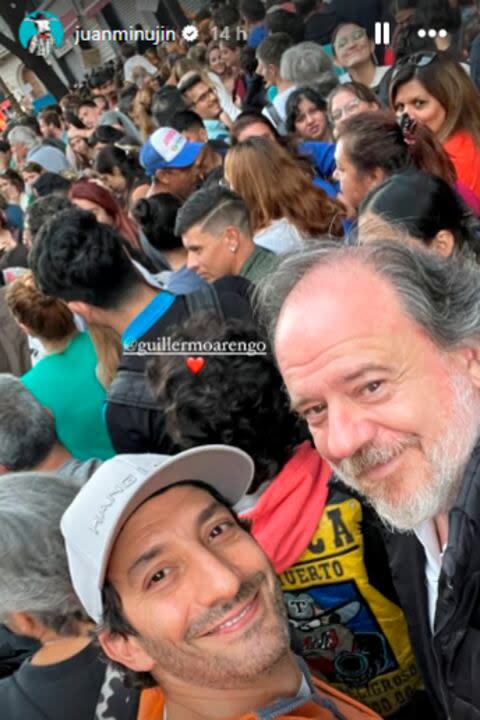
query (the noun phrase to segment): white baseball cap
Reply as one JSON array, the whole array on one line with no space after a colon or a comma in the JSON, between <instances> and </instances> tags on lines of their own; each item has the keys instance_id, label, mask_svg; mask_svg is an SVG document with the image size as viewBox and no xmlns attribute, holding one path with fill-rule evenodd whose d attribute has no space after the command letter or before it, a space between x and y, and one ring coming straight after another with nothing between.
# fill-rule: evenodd
<instances>
[{"instance_id":1,"label":"white baseball cap","mask_svg":"<svg viewBox=\"0 0 480 720\"><path fill-rule=\"evenodd\" d=\"M97 622L101 620L103 612L102 593L108 561L117 536L128 519L142 503L158 491L184 481L201 481L222 495L232 507L243 497L254 477L254 464L249 455L240 449L223 445L208 445L191 449L172 456L155 454L119 455L103 463L83 487L62 517L61 530L64 536L71 578L76 593L90 617Z\"/></svg>"},{"instance_id":2,"label":"white baseball cap","mask_svg":"<svg viewBox=\"0 0 480 720\"><path fill-rule=\"evenodd\" d=\"M174 129L169 127L163 127L154 131L141 148L139 159L142 166L148 175L153 175L155 171L164 168L185 168L193 165L205 143L197 142L190 142L184 136Z\"/></svg>"}]
</instances>

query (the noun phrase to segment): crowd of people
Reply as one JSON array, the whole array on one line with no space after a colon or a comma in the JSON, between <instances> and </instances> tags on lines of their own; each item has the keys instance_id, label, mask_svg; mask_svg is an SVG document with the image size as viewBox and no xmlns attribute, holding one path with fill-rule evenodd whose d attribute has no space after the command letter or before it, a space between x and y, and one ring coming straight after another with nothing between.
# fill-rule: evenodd
<instances>
[{"instance_id":1,"label":"crowd of people","mask_svg":"<svg viewBox=\"0 0 480 720\"><path fill-rule=\"evenodd\" d=\"M195 42L116 44L117 60L96 69L37 115L12 116L0 141L0 713L2 720L244 720L303 719L480 720L480 462L480 6L471 0L216 0L210 3L189 2L187 16L199 31ZM391 23L391 45L374 43L377 22Z\"/></svg>"}]
</instances>

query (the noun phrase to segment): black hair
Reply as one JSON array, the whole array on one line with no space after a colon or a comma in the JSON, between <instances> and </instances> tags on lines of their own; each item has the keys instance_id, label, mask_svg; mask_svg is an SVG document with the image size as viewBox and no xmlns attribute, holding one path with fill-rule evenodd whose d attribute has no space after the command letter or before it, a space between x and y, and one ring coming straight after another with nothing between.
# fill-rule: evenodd
<instances>
[{"instance_id":1,"label":"black hair","mask_svg":"<svg viewBox=\"0 0 480 720\"><path fill-rule=\"evenodd\" d=\"M254 23L262 21L265 17L265 7L261 0L240 0L238 6L240 15L249 22Z\"/></svg>"},{"instance_id":2,"label":"black hair","mask_svg":"<svg viewBox=\"0 0 480 720\"><path fill-rule=\"evenodd\" d=\"M327 116L327 102L313 87L305 86L296 89L289 95L286 106L286 123L287 131L294 133L295 131L295 126L299 112L299 108L301 101L305 98L311 102Z\"/></svg>"},{"instance_id":3,"label":"black hair","mask_svg":"<svg viewBox=\"0 0 480 720\"><path fill-rule=\"evenodd\" d=\"M46 294L68 301L80 301L105 309L115 309L127 300L133 290L138 286L140 279L124 247L124 242L121 235L111 227L98 222L93 213L75 207L61 212L41 228L29 256L29 265L33 272L37 287Z\"/></svg>"},{"instance_id":4,"label":"black hair","mask_svg":"<svg viewBox=\"0 0 480 720\"><path fill-rule=\"evenodd\" d=\"M291 412L287 395L283 387L283 382L269 349L255 326L243 320L230 320L221 322L207 312L188 320L172 332L171 337L181 341L212 341L222 343L244 343L248 350L263 342L265 355L243 356L222 355L210 356L199 375L190 375L181 356L171 356L151 360L147 366L147 374L153 394L163 410L169 434L180 447L184 449L204 444L217 443L236 446L249 453L255 462L255 479L251 491L277 475L291 456L300 440L303 427Z\"/></svg>"},{"instance_id":5,"label":"black hair","mask_svg":"<svg viewBox=\"0 0 480 720\"><path fill-rule=\"evenodd\" d=\"M0 140L0 153L6 153L11 152L11 148L9 143L5 140Z\"/></svg>"},{"instance_id":6,"label":"black hair","mask_svg":"<svg viewBox=\"0 0 480 720\"><path fill-rule=\"evenodd\" d=\"M129 150L112 145L108 145L99 151L94 162L94 169L101 174L111 174L116 166L127 181L127 192L130 192L134 184L140 180L148 182L144 172L139 163L138 158L138 154L133 150Z\"/></svg>"},{"instance_id":7,"label":"black hair","mask_svg":"<svg viewBox=\"0 0 480 720\"><path fill-rule=\"evenodd\" d=\"M93 98L83 98L78 104L78 110L82 107L86 107L97 108L97 106Z\"/></svg>"},{"instance_id":8,"label":"black hair","mask_svg":"<svg viewBox=\"0 0 480 720\"><path fill-rule=\"evenodd\" d=\"M284 33L290 36L294 44L301 43L305 38L305 26L302 18L295 13L292 13L282 9L279 9L267 14L265 24L269 34L280 33Z\"/></svg>"},{"instance_id":9,"label":"black hair","mask_svg":"<svg viewBox=\"0 0 480 720\"><path fill-rule=\"evenodd\" d=\"M8 168L1 173L0 177L6 180L12 184L16 189L20 193L24 192L25 188L25 183L21 175L15 170L11 168Z\"/></svg>"},{"instance_id":10,"label":"black hair","mask_svg":"<svg viewBox=\"0 0 480 720\"><path fill-rule=\"evenodd\" d=\"M155 94L152 102L151 109L152 116L159 127L165 126L169 126L171 120L175 114L181 110L187 109L187 105L181 93L177 87L168 86L164 86Z\"/></svg>"},{"instance_id":11,"label":"black hair","mask_svg":"<svg viewBox=\"0 0 480 720\"><path fill-rule=\"evenodd\" d=\"M115 127L107 125L99 125L88 139L88 143L92 148L99 143L106 144L113 144L121 141L125 136L124 132Z\"/></svg>"},{"instance_id":12,"label":"black hair","mask_svg":"<svg viewBox=\"0 0 480 720\"><path fill-rule=\"evenodd\" d=\"M191 110L181 110L174 115L171 121L170 126L180 132L194 128L205 128L202 118L197 113Z\"/></svg>"},{"instance_id":13,"label":"black hair","mask_svg":"<svg viewBox=\"0 0 480 720\"><path fill-rule=\"evenodd\" d=\"M167 193L158 193L147 198L143 198L139 200L133 209L133 214L135 219L139 223L149 242L153 247L160 251L166 251L178 249L182 247L182 242L180 237L175 232L175 224L178 210L181 206L181 201L174 195Z\"/></svg>"},{"instance_id":14,"label":"black hair","mask_svg":"<svg viewBox=\"0 0 480 720\"><path fill-rule=\"evenodd\" d=\"M293 45L293 40L287 33L282 32L280 33L275 33L268 36L259 44L256 53L258 59L265 64L280 67L281 58L284 52Z\"/></svg>"},{"instance_id":15,"label":"black hair","mask_svg":"<svg viewBox=\"0 0 480 720\"><path fill-rule=\"evenodd\" d=\"M209 225L220 224L224 226L231 225L237 226L245 233L251 234L249 212L242 198L232 191L218 185L214 185L206 188L202 188L191 195L178 212L175 228L176 234L180 237L196 224Z\"/></svg>"},{"instance_id":16,"label":"black hair","mask_svg":"<svg viewBox=\"0 0 480 720\"><path fill-rule=\"evenodd\" d=\"M178 84L177 87L181 94L183 95L199 83L204 81L202 77L199 73L193 72L183 77Z\"/></svg>"},{"instance_id":17,"label":"black hair","mask_svg":"<svg viewBox=\"0 0 480 720\"><path fill-rule=\"evenodd\" d=\"M474 216L454 190L441 178L427 173L414 170L391 176L370 192L361 204L359 211L360 215L370 212L381 217L390 224L401 224L410 235L422 241L428 247L440 230L449 230L454 237L456 253L472 253L476 259L480 259L480 220Z\"/></svg>"},{"instance_id":18,"label":"black hair","mask_svg":"<svg viewBox=\"0 0 480 720\"><path fill-rule=\"evenodd\" d=\"M32 187L38 197L43 197L54 193L67 194L71 185L71 181L59 174L47 171L44 171L33 184Z\"/></svg>"},{"instance_id":19,"label":"black hair","mask_svg":"<svg viewBox=\"0 0 480 720\"><path fill-rule=\"evenodd\" d=\"M128 86L121 90L118 101L118 107L119 111L128 116L130 115L133 109L133 105L138 89L136 86L132 85L133 86Z\"/></svg>"},{"instance_id":20,"label":"black hair","mask_svg":"<svg viewBox=\"0 0 480 720\"><path fill-rule=\"evenodd\" d=\"M240 17L237 7L231 4L225 4L212 11L212 20L215 26L222 29L233 27L239 23Z\"/></svg>"},{"instance_id":21,"label":"black hair","mask_svg":"<svg viewBox=\"0 0 480 720\"><path fill-rule=\"evenodd\" d=\"M90 88L97 88L114 79L115 72L112 67L105 66L91 73L88 84Z\"/></svg>"},{"instance_id":22,"label":"black hair","mask_svg":"<svg viewBox=\"0 0 480 720\"><path fill-rule=\"evenodd\" d=\"M26 221L29 227L30 233L33 239L34 239L43 224L63 210L72 207L70 200L66 196L58 194L51 194L44 197L41 197L34 201L26 210Z\"/></svg>"},{"instance_id":23,"label":"black hair","mask_svg":"<svg viewBox=\"0 0 480 720\"><path fill-rule=\"evenodd\" d=\"M71 110L66 110L64 113L64 117L66 124L72 125L78 129L86 129L86 127L82 120Z\"/></svg>"}]
</instances>

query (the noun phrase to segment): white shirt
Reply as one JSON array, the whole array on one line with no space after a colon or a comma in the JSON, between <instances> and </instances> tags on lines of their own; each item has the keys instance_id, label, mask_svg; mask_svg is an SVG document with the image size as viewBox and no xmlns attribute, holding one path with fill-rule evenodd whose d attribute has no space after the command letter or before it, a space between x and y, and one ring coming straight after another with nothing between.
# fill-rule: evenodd
<instances>
[{"instance_id":1,"label":"white shirt","mask_svg":"<svg viewBox=\"0 0 480 720\"><path fill-rule=\"evenodd\" d=\"M437 600L438 596L438 583L444 554L446 546L440 549L436 528L433 518L425 521L415 528L414 532L417 538L424 548L426 558L425 565L425 573L427 584L428 605L430 626L433 633Z\"/></svg>"},{"instance_id":2,"label":"white shirt","mask_svg":"<svg viewBox=\"0 0 480 720\"><path fill-rule=\"evenodd\" d=\"M391 68L390 66L376 66L375 73L372 83L368 86L371 88L377 88L384 76ZM340 76L339 81L342 85L343 84L351 81L352 79L348 72Z\"/></svg>"},{"instance_id":3,"label":"white shirt","mask_svg":"<svg viewBox=\"0 0 480 720\"><path fill-rule=\"evenodd\" d=\"M286 120L286 106L289 96L297 89L296 86L292 86L277 94L272 103L272 104L280 117L284 124ZM266 116L272 123L276 127L277 131L282 132L283 128L279 127L275 119L269 112L268 106L262 110L262 114Z\"/></svg>"},{"instance_id":4,"label":"white shirt","mask_svg":"<svg viewBox=\"0 0 480 720\"><path fill-rule=\"evenodd\" d=\"M289 252L301 250L304 246L305 242L305 238L294 225L285 218L281 218L273 221L269 226L255 234L253 238L255 244L266 249L271 251L276 254L281 254Z\"/></svg>"}]
</instances>

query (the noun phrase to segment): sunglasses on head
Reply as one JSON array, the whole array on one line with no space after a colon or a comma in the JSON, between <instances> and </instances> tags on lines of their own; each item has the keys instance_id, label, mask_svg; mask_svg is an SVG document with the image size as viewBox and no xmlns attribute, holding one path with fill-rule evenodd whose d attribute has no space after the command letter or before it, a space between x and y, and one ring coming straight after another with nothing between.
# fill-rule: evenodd
<instances>
[{"instance_id":1,"label":"sunglasses on head","mask_svg":"<svg viewBox=\"0 0 480 720\"><path fill-rule=\"evenodd\" d=\"M410 66L417 68L422 68L427 66L439 58L438 53L432 51L430 52L418 52L403 58L396 63L392 75L392 79L393 81L402 68Z\"/></svg>"}]
</instances>

